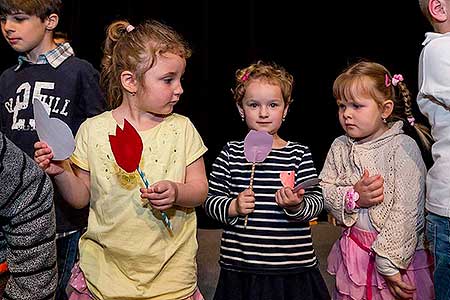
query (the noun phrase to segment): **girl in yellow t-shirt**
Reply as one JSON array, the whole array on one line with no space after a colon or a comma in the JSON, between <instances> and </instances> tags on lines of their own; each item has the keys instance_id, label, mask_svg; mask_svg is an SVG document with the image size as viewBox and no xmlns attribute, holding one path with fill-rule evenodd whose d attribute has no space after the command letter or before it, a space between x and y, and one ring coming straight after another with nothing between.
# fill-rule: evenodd
<instances>
[{"instance_id":1,"label":"girl in yellow t-shirt","mask_svg":"<svg viewBox=\"0 0 450 300\"><path fill-rule=\"evenodd\" d=\"M171 112L182 94L181 78L184 73L187 59L190 55L190 50L182 38L168 26L152 20L135 27L124 21L113 22L108 29L102 68L102 79L112 110L86 120L77 133L75 151L70 159L62 162L53 161L53 152L45 142L36 142L35 160L55 181L67 201L72 205L79 208L90 205L90 211L87 231L80 240L80 263L73 269L70 283L73 289L69 299L203 299L197 287L196 264L197 243L195 207L202 204L207 195L207 180L202 156L207 150L195 128L188 118ZM137 130L144 146L138 167L145 173L150 185L145 189L138 172L127 173L118 166L108 139L109 135L115 135L117 125L123 128L125 119ZM164 213L168 218L172 228L168 228L162 220Z\"/></svg>"}]
</instances>

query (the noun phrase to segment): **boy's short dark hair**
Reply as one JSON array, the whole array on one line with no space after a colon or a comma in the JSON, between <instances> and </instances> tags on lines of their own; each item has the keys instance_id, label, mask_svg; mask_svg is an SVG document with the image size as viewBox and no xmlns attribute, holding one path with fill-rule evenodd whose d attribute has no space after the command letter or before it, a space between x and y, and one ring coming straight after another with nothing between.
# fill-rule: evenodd
<instances>
[{"instance_id":1,"label":"boy's short dark hair","mask_svg":"<svg viewBox=\"0 0 450 300\"><path fill-rule=\"evenodd\" d=\"M34 15L38 17L43 21L44 19L52 14L57 14L59 17L62 4L62 0L0 0L0 14L3 15L12 14L20 12L30 15Z\"/></svg>"}]
</instances>

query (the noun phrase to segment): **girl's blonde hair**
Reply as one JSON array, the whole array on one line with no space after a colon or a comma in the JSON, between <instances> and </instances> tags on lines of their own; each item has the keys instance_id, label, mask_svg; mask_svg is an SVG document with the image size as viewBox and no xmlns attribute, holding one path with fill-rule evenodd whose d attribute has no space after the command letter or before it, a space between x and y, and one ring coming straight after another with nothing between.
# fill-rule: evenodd
<instances>
[{"instance_id":1,"label":"girl's blonde hair","mask_svg":"<svg viewBox=\"0 0 450 300\"><path fill-rule=\"evenodd\" d=\"M293 76L282 67L274 63L265 63L259 60L258 62L242 69L238 69L235 74L235 87L232 91L234 101L240 106L242 106L242 101L249 83L253 80L260 80L280 87L285 105L291 104L292 100L291 96L293 85Z\"/></svg>"},{"instance_id":2,"label":"girl's blonde hair","mask_svg":"<svg viewBox=\"0 0 450 300\"><path fill-rule=\"evenodd\" d=\"M428 128L423 125L416 122L413 115L411 105L411 95L406 85L403 80L396 82L396 85L392 84L393 80L391 73L382 65L374 62L362 61L351 65L344 70L335 80L333 86L333 95L337 101L352 101L360 95L366 95L372 99L381 107L386 100L392 100L394 103L394 112L385 120L390 121L403 120L415 128L421 142L427 150L429 149L432 139ZM398 87L398 93L396 93L395 87Z\"/></svg>"},{"instance_id":3,"label":"girl's blonde hair","mask_svg":"<svg viewBox=\"0 0 450 300\"><path fill-rule=\"evenodd\" d=\"M102 59L101 85L105 91L109 104L112 109L117 107L123 102L123 95L126 90L122 87L121 80L121 73L128 70L134 74L138 83L143 87L143 78L145 73L156 64L157 56L162 55L167 52L175 54L186 59L191 56L191 49L183 38L170 27L155 20L149 20L135 27L125 20L120 20L112 23L107 29L107 36L104 45L104 55Z\"/></svg>"}]
</instances>

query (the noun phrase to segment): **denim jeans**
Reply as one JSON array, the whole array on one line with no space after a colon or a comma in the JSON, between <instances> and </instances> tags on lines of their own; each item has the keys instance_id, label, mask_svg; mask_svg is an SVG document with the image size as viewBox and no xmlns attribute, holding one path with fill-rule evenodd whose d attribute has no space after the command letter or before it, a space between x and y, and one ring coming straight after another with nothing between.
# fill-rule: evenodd
<instances>
[{"instance_id":1,"label":"denim jeans","mask_svg":"<svg viewBox=\"0 0 450 300\"><path fill-rule=\"evenodd\" d=\"M78 257L78 242L81 235L81 230L74 233L56 240L57 252L58 278L58 284L55 299L60 300L67 300L68 298L66 291L67 286L70 278L72 269L76 262Z\"/></svg>"},{"instance_id":2,"label":"denim jeans","mask_svg":"<svg viewBox=\"0 0 450 300\"><path fill-rule=\"evenodd\" d=\"M434 273L434 283L436 300L450 300L450 218L437 215L432 213L428 213L427 218L426 230L427 232L427 239L430 245L430 249L434 257L435 266Z\"/></svg>"}]
</instances>

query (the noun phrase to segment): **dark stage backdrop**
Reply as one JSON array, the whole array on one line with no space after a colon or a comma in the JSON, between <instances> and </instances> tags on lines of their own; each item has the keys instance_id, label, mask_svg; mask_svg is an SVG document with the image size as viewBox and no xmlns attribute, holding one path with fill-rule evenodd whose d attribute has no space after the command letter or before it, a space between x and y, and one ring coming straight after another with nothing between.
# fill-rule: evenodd
<instances>
[{"instance_id":1,"label":"dark stage backdrop","mask_svg":"<svg viewBox=\"0 0 450 300\"><path fill-rule=\"evenodd\" d=\"M172 26L189 41L194 51L186 70L184 85L185 92L175 111L190 117L202 136L209 150L205 156L208 174L215 158L228 140L245 138L246 130L232 101L230 90L236 69L258 60L273 61L282 65L295 76L295 84L293 94L294 101L281 131L281 136L288 140L298 141L310 146L318 171L321 169L329 147L334 138L342 133L336 115L336 107L331 91L333 81L340 71L350 63L362 58L372 59L385 65L393 73L402 73L413 95L417 94L417 63L425 32L432 29L422 16L416 0L340 1L279 1L235 0L223 1L131 0L127 1L103 0L63 0L64 8L58 29L68 33L77 56L86 59L99 69L106 26L115 19L124 18L135 24L147 18L154 18ZM0 45L1 65L2 70L14 63L16 55L2 38ZM218 226L205 217L199 208L199 226L205 228Z\"/></svg>"}]
</instances>

